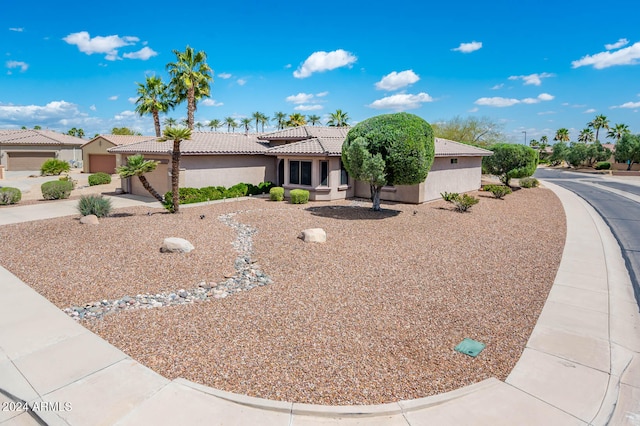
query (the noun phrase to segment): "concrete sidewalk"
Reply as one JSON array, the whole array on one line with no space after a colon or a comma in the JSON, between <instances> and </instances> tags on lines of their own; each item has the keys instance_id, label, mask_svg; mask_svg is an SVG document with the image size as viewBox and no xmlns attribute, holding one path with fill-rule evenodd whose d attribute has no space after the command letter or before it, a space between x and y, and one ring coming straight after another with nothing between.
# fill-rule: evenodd
<instances>
[{"instance_id":1,"label":"concrete sidewalk","mask_svg":"<svg viewBox=\"0 0 640 426\"><path fill-rule=\"evenodd\" d=\"M629 278L618 245L603 221L587 203L567 190L545 183L560 197L567 215L567 237L562 260L554 285L521 359L505 382L491 379L437 396L376 406L333 407L270 401L227 393L180 379L171 381L141 365L77 323L7 271L0 269L0 407L0 421L2 425L42 424L38 420L51 425L85 425L89 424L150 425L198 424L207 425L315 425L319 424L372 425L621 425L640 424L640 318ZM23 401L29 402L29 410L25 411Z\"/></svg>"}]
</instances>

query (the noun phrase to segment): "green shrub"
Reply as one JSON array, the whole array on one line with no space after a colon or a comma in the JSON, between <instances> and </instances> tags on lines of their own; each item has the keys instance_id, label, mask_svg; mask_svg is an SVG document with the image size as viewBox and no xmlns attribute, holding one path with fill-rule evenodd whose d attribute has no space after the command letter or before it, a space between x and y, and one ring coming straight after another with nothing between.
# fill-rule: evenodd
<instances>
[{"instance_id":1,"label":"green shrub","mask_svg":"<svg viewBox=\"0 0 640 426\"><path fill-rule=\"evenodd\" d=\"M298 189L294 189L290 191L290 200L292 204L304 204L308 203L309 199L309 194L310 194L308 190Z\"/></svg>"},{"instance_id":2,"label":"green shrub","mask_svg":"<svg viewBox=\"0 0 640 426\"><path fill-rule=\"evenodd\" d=\"M458 193L451 193L445 192L440 194L444 201L449 202L453 202L453 200L460 196L459 195Z\"/></svg>"},{"instance_id":3,"label":"green shrub","mask_svg":"<svg viewBox=\"0 0 640 426\"><path fill-rule=\"evenodd\" d=\"M282 187L272 187L269 192L271 202L272 201L283 201L284 199L284 188Z\"/></svg>"},{"instance_id":4,"label":"green shrub","mask_svg":"<svg viewBox=\"0 0 640 426\"><path fill-rule=\"evenodd\" d=\"M110 199L102 197L101 195L89 195L87 196L82 196L79 201L77 208L80 213L84 216L90 215L94 215L100 218L108 216L110 214L112 207Z\"/></svg>"},{"instance_id":5,"label":"green shrub","mask_svg":"<svg viewBox=\"0 0 640 426\"><path fill-rule=\"evenodd\" d=\"M111 182L111 175L103 172L98 172L98 173L90 175L88 178L88 182L90 186L108 184L112 183Z\"/></svg>"},{"instance_id":6,"label":"green shrub","mask_svg":"<svg viewBox=\"0 0 640 426\"><path fill-rule=\"evenodd\" d=\"M179 188L179 204L189 204L203 202L209 201L205 194L198 188L193 188L187 187L185 188ZM172 197L172 191L168 191L164 196L165 204L173 204Z\"/></svg>"},{"instance_id":7,"label":"green shrub","mask_svg":"<svg viewBox=\"0 0 640 426\"><path fill-rule=\"evenodd\" d=\"M492 185L486 185L484 186L484 190L492 193L495 198L502 199L504 196L512 193L512 191L508 186L491 184Z\"/></svg>"},{"instance_id":8,"label":"green shrub","mask_svg":"<svg viewBox=\"0 0 640 426\"><path fill-rule=\"evenodd\" d=\"M21 192L19 189L11 187L2 187L0 190L0 205L5 205L14 204L18 203L21 199Z\"/></svg>"},{"instance_id":9,"label":"green shrub","mask_svg":"<svg viewBox=\"0 0 640 426\"><path fill-rule=\"evenodd\" d=\"M276 185L275 184L269 181L264 181L266 182L261 182L258 186L261 192L259 193L264 194L269 193L270 189L274 187Z\"/></svg>"},{"instance_id":10,"label":"green shrub","mask_svg":"<svg viewBox=\"0 0 640 426\"><path fill-rule=\"evenodd\" d=\"M461 212L465 212L470 210L472 206L478 203L479 199L476 198L467 194L463 194L462 196L458 196L453 202L456 211Z\"/></svg>"},{"instance_id":11,"label":"green shrub","mask_svg":"<svg viewBox=\"0 0 640 426\"><path fill-rule=\"evenodd\" d=\"M72 179L72 177L68 174L63 174L65 175L61 175L58 180L61 181L66 181L71 183L72 185L72 189L75 189L77 185L77 181Z\"/></svg>"},{"instance_id":12,"label":"green shrub","mask_svg":"<svg viewBox=\"0 0 640 426\"><path fill-rule=\"evenodd\" d=\"M42 165L40 170L42 176L59 175L64 172L69 172L70 166L68 162L62 160L54 159L47 159Z\"/></svg>"},{"instance_id":13,"label":"green shrub","mask_svg":"<svg viewBox=\"0 0 640 426\"><path fill-rule=\"evenodd\" d=\"M70 194L73 189L73 183L70 181L63 181L60 180L56 181L52 181L46 182L41 185L41 190L44 200L64 199L68 198Z\"/></svg>"},{"instance_id":14,"label":"green shrub","mask_svg":"<svg viewBox=\"0 0 640 426\"><path fill-rule=\"evenodd\" d=\"M525 188L532 188L537 187L539 186L539 182L536 178L528 177L526 178L521 178L519 181L520 187Z\"/></svg>"},{"instance_id":15,"label":"green shrub","mask_svg":"<svg viewBox=\"0 0 640 426\"><path fill-rule=\"evenodd\" d=\"M220 191L217 187L209 186L210 187L206 187L200 188L200 190L202 197L209 201L219 200L224 198L224 191Z\"/></svg>"},{"instance_id":16,"label":"green shrub","mask_svg":"<svg viewBox=\"0 0 640 426\"><path fill-rule=\"evenodd\" d=\"M235 185L234 185L227 190L228 193L233 194L241 194L239 195L235 195L235 197L242 196L246 196L248 192L248 185L244 183L239 183ZM233 197L228 197L231 198Z\"/></svg>"},{"instance_id":17,"label":"green shrub","mask_svg":"<svg viewBox=\"0 0 640 426\"><path fill-rule=\"evenodd\" d=\"M599 162L595 165L595 169L598 170L608 170L612 167L611 166L610 162Z\"/></svg>"}]
</instances>

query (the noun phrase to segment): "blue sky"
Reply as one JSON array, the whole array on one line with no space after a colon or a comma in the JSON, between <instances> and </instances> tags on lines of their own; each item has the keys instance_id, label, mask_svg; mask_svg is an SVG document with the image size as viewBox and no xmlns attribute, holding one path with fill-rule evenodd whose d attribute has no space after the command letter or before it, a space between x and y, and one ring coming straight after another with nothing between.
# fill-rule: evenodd
<instances>
[{"instance_id":1,"label":"blue sky","mask_svg":"<svg viewBox=\"0 0 640 426\"><path fill-rule=\"evenodd\" d=\"M339 108L348 113L352 123L383 113L407 110L433 123L458 116L485 116L504 125L504 131L513 143L538 137L546 134L551 140L557 128L569 127L573 141L595 114L605 114L612 124L625 122L635 134L640 132L640 5L637 0L587 1L497 1L419 2L400 0L384 3L349 1L335 3L250 1L193 3L190 9L180 8L186 3L159 1L141 4L116 0L89 10L89 2L70 0L63 9L54 2L4 2L0 19L0 45L3 56L0 75L0 128L41 127L65 132L72 127L81 127L89 137L124 125L146 134L153 134L152 119L135 115L136 83L155 73L167 80L165 65L175 59L174 50L183 50L187 44L206 53L215 76L210 99L199 104L195 121L245 117L258 110L272 117L275 111L325 116ZM183 106L168 114L177 119L187 116Z\"/></svg>"}]
</instances>

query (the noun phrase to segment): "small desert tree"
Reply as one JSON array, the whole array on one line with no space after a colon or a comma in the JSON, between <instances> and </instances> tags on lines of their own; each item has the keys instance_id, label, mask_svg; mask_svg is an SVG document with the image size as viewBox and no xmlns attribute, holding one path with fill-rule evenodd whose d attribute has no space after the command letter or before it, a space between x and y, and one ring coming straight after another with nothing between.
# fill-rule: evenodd
<instances>
[{"instance_id":1,"label":"small desert tree","mask_svg":"<svg viewBox=\"0 0 640 426\"><path fill-rule=\"evenodd\" d=\"M137 176L145 189L155 198L162 203L164 203L164 199L150 184L144 175L145 174L154 171L160 162L152 160L145 160L142 154L138 154L127 158L127 164L116 168L116 173L118 173L121 178L127 178Z\"/></svg>"},{"instance_id":2,"label":"small desert tree","mask_svg":"<svg viewBox=\"0 0 640 426\"><path fill-rule=\"evenodd\" d=\"M503 143L492 145L489 149L493 151L493 155L483 158L482 165L483 172L494 175L499 177L500 181L506 185L509 185L510 179L514 178L529 177L535 173L538 162L538 156L537 151L530 147L524 145Z\"/></svg>"},{"instance_id":3,"label":"small desert tree","mask_svg":"<svg viewBox=\"0 0 640 426\"><path fill-rule=\"evenodd\" d=\"M417 184L425 180L433 162L434 156L434 140L432 128L426 121L416 115L405 113L395 113L376 116L360 122L348 132L347 137L342 147L342 161L347 171L354 179L366 182L370 185L372 203L374 211L380 211L380 193L383 185L410 185Z\"/></svg>"}]
</instances>

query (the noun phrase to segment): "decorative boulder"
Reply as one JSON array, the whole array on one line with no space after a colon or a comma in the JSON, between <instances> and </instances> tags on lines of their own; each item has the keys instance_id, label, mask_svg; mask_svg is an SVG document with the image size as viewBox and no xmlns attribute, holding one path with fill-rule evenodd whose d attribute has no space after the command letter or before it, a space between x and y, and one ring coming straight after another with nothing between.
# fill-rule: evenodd
<instances>
[{"instance_id":1,"label":"decorative boulder","mask_svg":"<svg viewBox=\"0 0 640 426\"><path fill-rule=\"evenodd\" d=\"M174 253L187 253L194 250L194 246L188 241L184 239L175 237L170 237L164 239L163 243L159 251L165 253L167 252Z\"/></svg>"},{"instance_id":2,"label":"decorative boulder","mask_svg":"<svg viewBox=\"0 0 640 426\"><path fill-rule=\"evenodd\" d=\"M326 242L326 232L321 228L313 228L307 229L302 231L298 238L302 239L305 242L315 242L322 243Z\"/></svg>"},{"instance_id":3,"label":"decorative boulder","mask_svg":"<svg viewBox=\"0 0 640 426\"><path fill-rule=\"evenodd\" d=\"M98 225L99 223L98 219L96 215L87 215L80 218L80 223L83 224Z\"/></svg>"}]
</instances>

